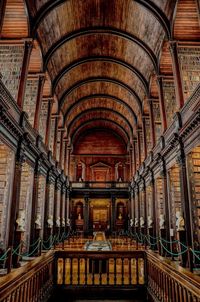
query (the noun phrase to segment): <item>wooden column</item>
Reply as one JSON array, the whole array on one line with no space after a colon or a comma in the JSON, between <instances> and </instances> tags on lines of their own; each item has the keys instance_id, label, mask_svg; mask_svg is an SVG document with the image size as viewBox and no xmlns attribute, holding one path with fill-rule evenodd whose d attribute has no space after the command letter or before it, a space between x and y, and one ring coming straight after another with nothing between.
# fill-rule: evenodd
<instances>
[{"instance_id":1,"label":"wooden column","mask_svg":"<svg viewBox=\"0 0 200 302\"><path fill-rule=\"evenodd\" d=\"M181 189L181 197L183 212L184 219L185 223L186 239L186 244L190 249L192 246L192 231L191 212L191 205L190 205L188 189L189 185L187 179L186 160L186 159L182 143L180 141L180 147L179 145L180 150L177 159L180 169ZM190 252L190 257L188 260L188 264L191 269L192 261L191 253Z\"/></svg>"},{"instance_id":2,"label":"wooden column","mask_svg":"<svg viewBox=\"0 0 200 302\"><path fill-rule=\"evenodd\" d=\"M70 162L70 158L71 146L69 145L67 145L66 156L65 160L66 162L66 168L65 166L66 171L66 175L69 176Z\"/></svg>"},{"instance_id":3,"label":"wooden column","mask_svg":"<svg viewBox=\"0 0 200 302\"><path fill-rule=\"evenodd\" d=\"M115 231L115 227L116 213L116 200L115 196L111 195L111 234Z\"/></svg>"},{"instance_id":4,"label":"wooden column","mask_svg":"<svg viewBox=\"0 0 200 302\"><path fill-rule=\"evenodd\" d=\"M140 133L141 129L137 129L137 142L138 152L139 166L141 165L141 152L140 137Z\"/></svg>"},{"instance_id":5,"label":"wooden column","mask_svg":"<svg viewBox=\"0 0 200 302\"><path fill-rule=\"evenodd\" d=\"M64 172L65 176L68 176L67 169L67 154L68 150L67 152L68 140L66 139L64 139L64 144L63 142L64 146Z\"/></svg>"},{"instance_id":6,"label":"wooden column","mask_svg":"<svg viewBox=\"0 0 200 302\"><path fill-rule=\"evenodd\" d=\"M57 144L57 140L58 126L58 116L55 116L55 127L54 138L53 151L53 155L55 159L56 157Z\"/></svg>"},{"instance_id":7,"label":"wooden column","mask_svg":"<svg viewBox=\"0 0 200 302\"><path fill-rule=\"evenodd\" d=\"M153 175L152 175L151 179L152 191L152 198L153 214L153 237L158 237L157 221L157 215L156 200L155 182ZM156 247L155 248L156 250Z\"/></svg>"},{"instance_id":8,"label":"wooden column","mask_svg":"<svg viewBox=\"0 0 200 302\"><path fill-rule=\"evenodd\" d=\"M54 222L53 225L53 235L56 235L57 236L59 232L59 228L56 223L57 217L57 212L58 204L60 201L58 198L58 190L60 190L60 184L58 178L56 179L55 190L54 203L54 207L53 222Z\"/></svg>"},{"instance_id":9,"label":"wooden column","mask_svg":"<svg viewBox=\"0 0 200 302\"><path fill-rule=\"evenodd\" d=\"M136 144L137 140L135 138L133 141L133 151L134 165L134 175L136 173L137 169L137 165L136 150Z\"/></svg>"},{"instance_id":10,"label":"wooden column","mask_svg":"<svg viewBox=\"0 0 200 302\"><path fill-rule=\"evenodd\" d=\"M164 97L163 86L163 81L162 76L157 76L157 80L159 93L159 100L161 115L162 123L163 133L167 128L167 123L165 107Z\"/></svg>"},{"instance_id":11,"label":"wooden column","mask_svg":"<svg viewBox=\"0 0 200 302\"><path fill-rule=\"evenodd\" d=\"M132 177L134 172L133 165L133 147L131 146L129 147L130 161L130 180Z\"/></svg>"},{"instance_id":12,"label":"wooden column","mask_svg":"<svg viewBox=\"0 0 200 302\"><path fill-rule=\"evenodd\" d=\"M46 184L45 199L44 216L44 227L43 225L44 231L44 240L48 240L49 237L52 233L52 229L48 224L47 219L48 221L49 211L49 198L50 190L50 186L52 182L51 178L52 176L52 172L53 171L49 170L47 175Z\"/></svg>"},{"instance_id":13,"label":"wooden column","mask_svg":"<svg viewBox=\"0 0 200 302\"><path fill-rule=\"evenodd\" d=\"M63 226L63 219L65 222L65 192L66 194L65 189L65 183L63 183L61 189L61 203L60 210L61 226L61 235L65 230L65 226L67 225Z\"/></svg>"},{"instance_id":14,"label":"wooden column","mask_svg":"<svg viewBox=\"0 0 200 302\"><path fill-rule=\"evenodd\" d=\"M165 212L165 220L166 236L166 240L170 241L170 220L169 207L168 192L168 188L167 179L166 170L164 170L161 175L162 175L163 183L163 194L164 198Z\"/></svg>"},{"instance_id":15,"label":"wooden column","mask_svg":"<svg viewBox=\"0 0 200 302\"><path fill-rule=\"evenodd\" d=\"M47 125L46 129L45 142L46 147L49 148L49 140L50 136L51 122L51 115L53 103L53 98L49 98L48 108L47 117Z\"/></svg>"},{"instance_id":16,"label":"wooden column","mask_svg":"<svg viewBox=\"0 0 200 302\"><path fill-rule=\"evenodd\" d=\"M144 151L144 158L148 157L147 156L147 147L146 132L146 124L145 120L146 122L145 117L144 115L142 118L142 127L143 137Z\"/></svg>"},{"instance_id":17,"label":"wooden column","mask_svg":"<svg viewBox=\"0 0 200 302\"><path fill-rule=\"evenodd\" d=\"M1 0L0 3L0 36L1 38L1 33L3 25L5 13L6 4L6 0Z\"/></svg>"},{"instance_id":18,"label":"wooden column","mask_svg":"<svg viewBox=\"0 0 200 302\"><path fill-rule=\"evenodd\" d=\"M70 189L71 188L67 187L66 194L66 220L69 219L70 219L70 214L69 210L70 206L69 208L70 204Z\"/></svg>"},{"instance_id":19,"label":"wooden column","mask_svg":"<svg viewBox=\"0 0 200 302\"><path fill-rule=\"evenodd\" d=\"M39 125L40 113L42 101L43 89L45 78L44 74L40 74L42 75L39 75L38 88L36 104L36 106L34 120L34 127L38 132L39 128Z\"/></svg>"},{"instance_id":20,"label":"wooden column","mask_svg":"<svg viewBox=\"0 0 200 302\"><path fill-rule=\"evenodd\" d=\"M26 43L25 44L24 55L22 66L20 80L18 92L17 103L20 108L23 109L24 100L25 94L26 82L28 74L28 69L30 58L31 53L33 45L33 41L32 40L28 40L24 42Z\"/></svg>"},{"instance_id":21,"label":"wooden column","mask_svg":"<svg viewBox=\"0 0 200 302\"><path fill-rule=\"evenodd\" d=\"M144 182L143 187L144 201L144 219L145 223L144 230L146 236L147 234L147 209L146 194L146 190L145 181L142 182Z\"/></svg>"},{"instance_id":22,"label":"wooden column","mask_svg":"<svg viewBox=\"0 0 200 302\"><path fill-rule=\"evenodd\" d=\"M64 148L63 138L64 134L64 130L61 130L60 143L60 149L59 160L61 168L62 169L64 169L63 165L62 167L63 162L63 158Z\"/></svg>"},{"instance_id":23,"label":"wooden column","mask_svg":"<svg viewBox=\"0 0 200 302\"><path fill-rule=\"evenodd\" d=\"M149 99L148 101L149 105L149 110L150 120L151 130L152 146L154 147L156 142L155 135L155 127L154 120L153 107L153 103L152 105L153 100Z\"/></svg>"},{"instance_id":24,"label":"wooden column","mask_svg":"<svg viewBox=\"0 0 200 302\"><path fill-rule=\"evenodd\" d=\"M134 220L135 215L134 212L134 190L131 186L130 192L131 202L131 217L130 218Z\"/></svg>"},{"instance_id":25,"label":"wooden column","mask_svg":"<svg viewBox=\"0 0 200 302\"><path fill-rule=\"evenodd\" d=\"M12 195L11 205L10 209L9 226L9 230L8 247L13 248L11 247L15 248L18 246L19 242L16 230L17 229L16 220L18 215L19 205L20 194L21 182L22 165L25 159L24 156L24 150L21 142L19 144L15 159L14 177L12 189L13 194ZM19 265L18 260L19 260L17 256L13 256L13 266L16 267Z\"/></svg>"},{"instance_id":26,"label":"wooden column","mask_svg":"<svg viewBox=\"0 0 200 302\"><path fill-rule=\"evenodd\" d=\"M89 196L87 193L84 197L85 204L84 205L84 231L86 235L88 235L89 227L90 229L89 218Z\"/></svg>"},{"instance_id":27,"label":"wooden column","mask_svg":"<svg viewBox=\"0 0 200 302\"><path fill-rule=\"evenodd\" d=\"M33 186L32 204L31 219L30 236L30 245L32 244L38 239L37 236L35 225L36 218L37 214L38 193L39 182L40 168L41 164L41 160L39 159L37 159L35 165L34 179ZM29 251L32 252L32 250Z\"/></svg>"},{"instance_id":28,"label":"wooden column","mask_svg":"<svg viewBox=\"0 0 200 302\"><path fill-rule=\"evenodd\" d=\"M179 109L183 107L184 103L183 85L182 82L180 67L179 63L178 54L178 48L177 41L170 41L170 49L172 60L172 64L174 79L175 91L177 104Z\"/></svg>"}]
</instances>

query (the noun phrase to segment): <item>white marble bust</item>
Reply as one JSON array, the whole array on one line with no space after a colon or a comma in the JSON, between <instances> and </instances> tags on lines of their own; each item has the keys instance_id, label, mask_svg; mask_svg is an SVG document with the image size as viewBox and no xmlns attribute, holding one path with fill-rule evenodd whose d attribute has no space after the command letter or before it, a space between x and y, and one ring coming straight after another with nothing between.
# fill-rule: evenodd
<instances>
[{"instance_id":1,"label":"white marble bust","mask_svg":"<svg viewBox=\"0 0 200 302\"><path fill-rule=\"evenodd\" d=\"M62 227L65 227L65 218L62 218Z\"/></svg>"},{"instance_id":2,"label":"white marble bust","mask_svg":"<svg viewBox=\"0 0 200 302\"><path fill-rule=\"evenodd\" d=\"M41 215L39 214L37 214L35 222L36 228L37 229L41 229L42 228L41 221Z\"/></svg>"},{"instance_id":3,"label":"white marble bust","mask_svg":"<svg viewBox=\"0 0 200 302\"><path fill-rule=\"evenodd\" d=\"M60 227L60 217L57 217L56 222L56 226L59 227Z\"/></svg>"},{"instance_id":4,"label":"white marble bust","mask_svg":"<svg viewBox=\"0 0 200 302\"><path fill-rule=\"evenodd\" d=\"M49 229L50 228L54 227L53 226L53 216L51 215L49 215L47 221Z\"/></svg>"},{"instance_id":5,"label":"white marble bust","mask_svg":"<svg viewBox=\"0 0 200 302\"><path fill-rule=\"evenodd\" d=\"M19 231L24 232L25 230L25 210L19 210L18 216L16 221L17 225L17 231Z\"/></svg>"},{"instance_id":6,"label":"white marble bust","mask_svg":"<svg viewBox=\"0 0 200 302\"><path fill-rule=\"evenodd\" d=\"M139 225L139 223L138 218L135 218L135 227L138 227Z\"/></svg>"},{"instance_id":7,"label":"white marble bust","mask_svg":"<svg viewBox=\"0 0 200 302\"><path fill-rule=\"evenodd\" d=\"M132 218L130 220L130 226L132 227L134 224L134 222Z\"/></svg>"},{"instance_id":8,"label":"white marble bust","mask_svg":"<svg viewBox=\"0 0 200 302\"><path fill-rule=\"evenodd\" d=\"M153 220L151 216L149 215L147 219L148 227L148 228L152 228L153 226Z\"/></svg>"},{"instance_id":9,"label":"white marble bust","mask_svg":"<svg viewBox=\"0 0 200 302\"><path fill-rule=\"evenodd\" d=\"M142 227L143 228L145 223L144 219L141 215L140 220L140 227Z\"/></svg>"},{"instance_id":10,"label":"white marble bust","mask_svg":"<svg viewBox=\"0 0 200 302\"><path fill-rule=\"evenodd\" d=\"M164 214L160 214L159 219L159 225L160 229L164 229L165 227L165 221Z\"/></svg>"},{"instance_id":11,"label":"white marble bust","mask_svg":"<svg viewBox=\"0 0 200 302\"><path fill-rule=\"evenodd\" d=\"M185 230L185 222L183 217L181 211L177 211L176 214L176 227L177 231L181 231Z\"/></svg>"}]
</instances>

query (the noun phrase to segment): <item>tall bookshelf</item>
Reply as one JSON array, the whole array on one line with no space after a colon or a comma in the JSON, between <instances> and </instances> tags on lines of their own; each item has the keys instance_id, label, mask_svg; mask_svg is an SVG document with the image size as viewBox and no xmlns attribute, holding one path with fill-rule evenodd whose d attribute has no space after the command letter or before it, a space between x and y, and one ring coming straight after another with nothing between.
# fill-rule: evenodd
<instances>
[{"instance_id":1,"label":"tall bookshelf","mask_svg":"<svg viewBox=\"0 0 200 302\"><path fill-rule=\"evenodd\" d=\"M160 177L158 177L155 181L156 196L157 206L156 204L157 210L157 214L158 224L159 222L159 218L161 214L165 214L164 206L164 202L163 185L163 179Z\"/></svg>"},{"instance_id":2,"label":"tall bookshelf","mask_svg":"<svg viewBox=\"0 0 200 302\"><path fill-rule=\"evenodd\" d=\"M152 185L151 187L150 185L146 187L146 196L147 212L147 217L150 216L151 216L152 219L153 217L153 207L152 192Z\"/></svg>"},{"instance_id":3,"label":"tall bookshelf","mask_svg":"<svg viewBox=\"0 0 200 302\"><path fill-rule=\"evenodd\" d=\"M182 210L181 201L181 192L180 173L180 168L177 166L179 165L175 165L169 170L168 174L169 186L169 195L171 218L171 223L175 231L176 227L176 212Z\"/></svg>"},{"instance_id":4,"label":"tall bookshelf","mask_svg":"<svg viewBox=\"0 0 200 302\"><path fill-rule=\"evenodd\" d=\"M139 193L139 197L140 209L140 217L143 217L144 219L145 213L144 205L145 207L144 202L144 191L141 190Z\"/></svg>"},{"instance_id":5,"label":"tall bookshelf","mask_svg":"<svg viewBox=\"0 0 200 302\"><path fill-rule=\"evenodd\" d=\"M200 245L200 147L196 147L188 156L187 160L188 170L188 174L190 193L191 213L192 217L193 231L193 237L194 247L195 249L199 249Z\"/></svg>"}]
</instances>

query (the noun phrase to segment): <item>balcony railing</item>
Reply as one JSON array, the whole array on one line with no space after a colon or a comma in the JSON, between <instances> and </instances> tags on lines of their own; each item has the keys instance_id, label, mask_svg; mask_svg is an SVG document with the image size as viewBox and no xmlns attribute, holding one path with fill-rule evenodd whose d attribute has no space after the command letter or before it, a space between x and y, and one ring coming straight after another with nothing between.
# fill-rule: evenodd
<instances>
[{"instance_id":1,"label":"balcony railing","mask_svg":"<svg viewBox=\"0 0 200 302\"><path fill-rule=\"evenodd\" d=\"M101 289L111 291L117 289L133 290L141 295L145 296L148 291L149 301L170 302L198 302L200 295L200 286L199 277L184 269L169 260L160 256L154 252L147 250L123 251L112 251L100 252L52 250L45 253L24 265L20 268L0 278L0 302L46 302L52 292L54 287L58 291L66 292L72 290L83 290L87 289L96 290Z\"/></svg>"},{"instance_id":2,"label":"balcony railing","mask_svg":"<svg viewBox=\"0 0 200 302\"><path fill-rule=\"evenodd\" d=\"M81 182L71 182L71 185L72 189L89 188L104 188L109 189L115 188L128 189L129 185L129 183L127 182L102 182L88 181L85 181Z\"/></svg>"},{"instance_id":3,"label":"balcony railing","mask_svg":"<svg viewBox=\"0 0 200 302\"><path fill-rule=\"evenodd\" d=\"M77 252L60 251L56 252L57 266L58 269L57 274L57 285L90 286L94 286L103 285L104 287L109 286L122 286L126 287L143 286L145 285L145 277L146 273L145 268L145 256L144 251L134 251L130 252L126 251L120 252L116 251L99 252L97 251L93 252L87 251Z\"/></svg>"}]
</instances>

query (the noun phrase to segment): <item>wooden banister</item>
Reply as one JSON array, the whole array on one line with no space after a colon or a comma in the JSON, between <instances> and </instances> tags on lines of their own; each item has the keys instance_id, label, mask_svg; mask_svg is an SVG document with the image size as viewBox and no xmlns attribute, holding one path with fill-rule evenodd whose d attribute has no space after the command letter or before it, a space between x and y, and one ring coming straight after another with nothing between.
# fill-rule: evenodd
<instances>
[{"instance_id":1,"label":"wooden banister","mask_svg":"<svg viewBox=\"0 0 200 302\"><path fill-rule=\"evenodd\" d=\"M0 302L12 301L17 302L27 301L28 302L36 301L39 302L43 302L47 300L51 294L53 287L53 274L54 252L50 251L41 256L34 259L23 266L0 278Z\"/></svg>"},{"instance_id":2,"label":"wooden banister","mask_svg":"<svg viewBox=\"0 0 200 302\"><path fill-rule=\"evenodd\" d=\"M147 263L147 289L150 296L153 301L176 302L180 302L184 301L195 302L200 301L200 277L183 268L173 261L167 260L166 258L162 257L151 251L146 251Z\"/></svg>"},{"instance_id":3,"label":"wooden banister","mask_svg":"<svg viewBox=\"0 0 200 302\"><path fill-rule=\"evenodd\" d=\"M47 301L54 287L58 290L81 289L85 289L85 285L88 289L97 288L111 290L117 289L138 290L139 294L146 295L146 288L148 292L149 301L172 302L199 302L200 292L200 277L181 267L173 261L167 259L150 250L120 251L69 251L57 250L47 252L36 258L30 261L23 266L0 278L0 302L14 301L15 302L43 302Z\"/></svg>"}]
</instances>

